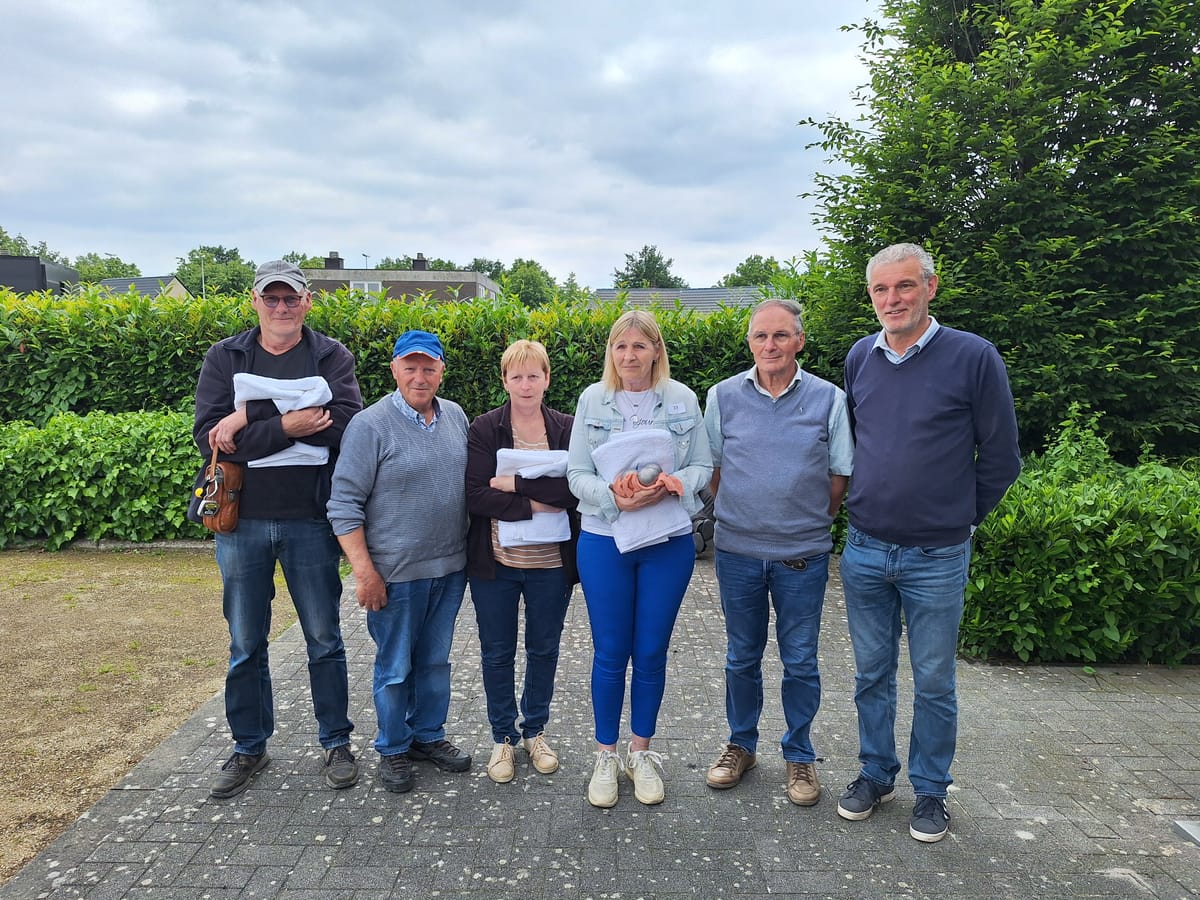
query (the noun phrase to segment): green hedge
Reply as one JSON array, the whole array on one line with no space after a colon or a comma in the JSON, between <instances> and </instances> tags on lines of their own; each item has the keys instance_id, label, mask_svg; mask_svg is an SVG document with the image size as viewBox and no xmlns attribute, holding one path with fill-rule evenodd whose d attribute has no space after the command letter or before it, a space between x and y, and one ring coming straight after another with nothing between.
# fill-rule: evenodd
<instances>
[{"instance_id":1,"label":"green hedge","mask_svg":"<svg viewBox=\"0 0 1200 900\"><path fill-rule=\"evenodd\" d=\"M1044 457L1031 459L1019 480L978 530L959 644L966 655L1055 662L1157 662L1176 664L1200 659L1200 478L1187 468L1173 469L1150 460L1131 468L1114 463L1097 431L1096 416L1084 417L1075 409Z\"/></svg>"},{"instance_id":2,"label":"green hedge","mask_svg":"<svg viewBox=\"0 0 1200 900\"><path fill-rule=\"evenodd\" d=\"M245 298L211 297L206 300L146 299L133 294L114 296L93 290L67 298L0 290L0 406L6 419L44 423L56 413L190 408L203 355L212 343L251 326L256 320ZM354 353L364 398L368 403L395 388L387 366L395 336L412 327L437 332L447 347L447 374L441 394L462 404L471 417L496 406L504 397L499 378L499 358L510 341L524 337L545 342L553 364L550 404L570 412L583 386L600 378L607 329L623 309L614 303L596 308L556 303L534 309L506 300L452 304L415 300L410 303L365 302L359 295L343 292L319 295L307 323L341 341ZM668 346L674 376L702 396L710 385L752 363L745 341L747 309L724 309L705 315L673 307L655 310Z\"/></svg>"},{"instance_id":3,"label":"green hedge","mask_svg":"<svg viewBox=\"0 0 1200 900\"><path fill-rule=\"evenodd\" d=\"M76 539L145 541L205 536L207 531L185 519L193 480L201 461L191 437L192 415L179 412L56 415L41 429L24 422L0 423L0 509L0 549L22 541L38 541L55 550Z\"/></svg>"}]
</instances>

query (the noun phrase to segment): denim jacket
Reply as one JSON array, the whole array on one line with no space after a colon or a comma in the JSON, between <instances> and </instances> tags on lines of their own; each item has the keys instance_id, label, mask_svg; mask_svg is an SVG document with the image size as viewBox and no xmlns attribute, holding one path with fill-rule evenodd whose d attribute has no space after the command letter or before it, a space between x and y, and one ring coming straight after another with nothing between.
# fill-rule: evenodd
<instances>
[{"instance_id":1,"label":"denim jacket","mask_svg":"<svg viewBox=\"0 0 1200 900\"><path fill-rule=\"evenodd\" d=\"M614 403L614 392L601 383L594 383L584 390L577 404L568 454L568 480L571 491L579 500L579 513L584 516L596 516L608 522L614 521L619 513L608 482L599 476L591 453L623 428L623 416ZM654 426L670 431L674 439L675 469L673 473L684 485L683 507L691 515L703 506L698 493L710 483L713 468L708 439L699 404L694 392L679 382L668 380L655 387Z\"/></svg>"}]
</instances>

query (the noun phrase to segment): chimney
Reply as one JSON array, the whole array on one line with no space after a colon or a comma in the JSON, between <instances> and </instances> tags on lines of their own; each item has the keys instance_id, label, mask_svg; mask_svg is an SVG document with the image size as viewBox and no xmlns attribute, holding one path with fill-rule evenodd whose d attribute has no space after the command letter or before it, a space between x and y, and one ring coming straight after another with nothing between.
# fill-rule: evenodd
<instances>
[{"instance_id":1,"label":"chimney","mask_svg":"<svg viewBox=\"0 0 1200 900\"><path fill-rule=\"evenodd\" d=\"M421 252L418 252L412 263L412 271L428 271L428 262Z\"/></svg>"},{"instance_id":2,"label":"chimney","mask_svg":"<svg viewBox=\"0 0 1200 900\"><path fill-rule=\"evenodd\" d=\"M343 261L340 257L339 253L335 251L331 251L325 259L325 269L332 270L342 270L344 267Z\"/></svg>"}]
</instances>

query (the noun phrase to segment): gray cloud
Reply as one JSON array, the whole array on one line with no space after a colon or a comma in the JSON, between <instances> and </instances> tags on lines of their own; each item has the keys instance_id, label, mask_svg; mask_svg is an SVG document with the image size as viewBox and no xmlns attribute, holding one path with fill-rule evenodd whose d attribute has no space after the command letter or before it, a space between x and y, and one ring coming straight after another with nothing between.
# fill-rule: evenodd
<instances>
[{"instance_id":1,"label":"gray cloud","mask_svg":"<svg viewBox=\"0 0 1200 900\"><path fill-rule=\"evenodd\" d=\"M857 38L837 29L873 11L865 0L824 8L782 0L680 5L513 2L367 3L336 8L314 2L218 2L206 4L153 4L145 0L9 3L0 52L23 86L8 93L8 125L0 135L0 226L66 253L113 252L153 275L173 270L176 258L202 243L235 246L257 262L293 249L316 254L338 249L347 260L419 252L452 259L534 257L561 280L573 271L584 284L607 286L625 254L651 242L675 260L673 270L697 287L711 284L752 252L788 258L818 245L809 205L797 197L826 162L804 146L816 136L796 124L806 117L854 113L850 92L865 79L857 61Z\"/></svg>"}]
</instances>

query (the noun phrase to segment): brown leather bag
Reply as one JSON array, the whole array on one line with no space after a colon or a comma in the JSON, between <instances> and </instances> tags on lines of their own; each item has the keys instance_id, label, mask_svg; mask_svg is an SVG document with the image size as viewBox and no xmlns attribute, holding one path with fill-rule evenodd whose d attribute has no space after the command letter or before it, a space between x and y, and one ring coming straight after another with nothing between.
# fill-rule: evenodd
<instances>
[{"instance_id":1,"label":"brown leather bag","mask_svg":"<svg viewBox=\"0 0 1200 900\"><path fill-rule=\"evenodd\" d=\"M205 476L204 484L196 490L199 497L199 514L205 527L216 533L230 533L238 527L238 504L243 482L244 468L242 464L229 461L219 461L215 448Z\"/></svg>"}]
</instances>

